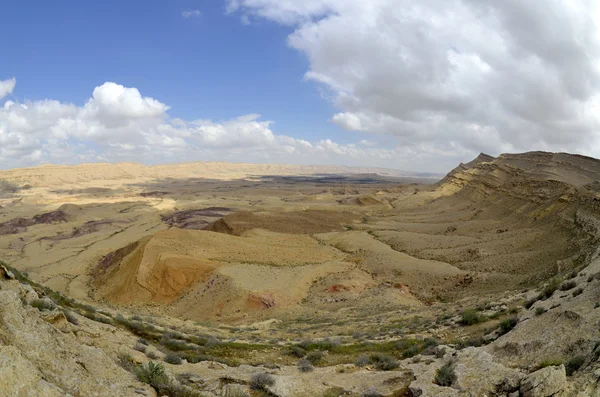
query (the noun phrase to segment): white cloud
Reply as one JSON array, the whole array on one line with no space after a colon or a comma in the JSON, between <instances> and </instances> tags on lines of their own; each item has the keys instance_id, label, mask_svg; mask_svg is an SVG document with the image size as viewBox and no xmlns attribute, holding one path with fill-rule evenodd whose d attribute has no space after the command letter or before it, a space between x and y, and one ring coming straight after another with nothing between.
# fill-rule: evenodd
<instances>
[{"instance_id":1,"label":"white cloud","mask_svg":"<svg viewBox=\"0 0 600 397\"><path fill-rule=\"evenodd\" d=\"M194 17L198 17L201 15L201 11L199 10L187 10L182 12L182 17L188 19L186 18Z\"/></svg>"},{"instance_id":2,"label":"white cloud","mask_svg":"<svg viewBox=\"0 0 600 397\"><path fill-rule=\"evenodd\" d=\"M16 79L14 78L10 78L12 79L4 80L0 80L0 99L1 99L8 95L12 93L14 89L16 84Z\"/></svg>"},{"instance_id":3,"label":"white cloud","mask_svg":"<svg viewBox=\"0 0 600 397\"><path fill-rule=\"evenodd\" d=\"M398 149L381 149L370 143L350 144L340 144L328 139L312 142L276 133L272 130L273 122L261 119L261 115L249 114L227 121L197 120L189 121L168 117L168 106L155 99L144 96L135 88L127 88L111 81L93 89L92 97L80 106L53 100L27 101L23 103L8 101L0 109L0 168L6 168L33 165L43 163L72 163L96 161L137 161L147 163L155 163L203 160L266 162L288 163L368 165L395 167L403 163L395 161L395 157L405 152Z\"/></svg>"},{"instance_id":4,"label":"white cloud","mask_svg":"<svg viewBox=\"0 0 600 397\"><path fill-rule=\"evenodd\" d=\"M417 168L423 156L432 158L438 170L450 166L446 159L467 160L481 150L495 155L503 152L539 149L573 151L600 157L600 10L593 0L506 1L484 0L305 0L227 0L228 12L256 18L262 18L294 27L287 44L306 55L310 66L304 77L322 85L339 111L330 120L348 130L393 137L404 152L413 157Z\"/></svg>"}]
</instances>

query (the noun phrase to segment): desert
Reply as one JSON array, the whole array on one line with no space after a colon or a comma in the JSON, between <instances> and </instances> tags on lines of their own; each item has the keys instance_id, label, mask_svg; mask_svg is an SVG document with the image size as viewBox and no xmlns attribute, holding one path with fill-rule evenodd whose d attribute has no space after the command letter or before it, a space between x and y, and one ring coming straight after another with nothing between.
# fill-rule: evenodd
<instances>
[{"instance_id":1,"label":"desert","mask_svg":"<svg viewBox=\"0 0 600 397\"><path fill-rule=\"evenodd\" d=\"M581 395L583 389L594 395L596 362L600 262L597 257L600 160L562 153L531 152L493 157L483 154L442 176L404 175L383 170L271 167L242 170L247 165L189 164L167 167L130 167L108 164L3 171L0 248L4 263L3 297L6 301L3 323L8 324L4 354L15 354L41 383L18 383L32 393L84 393L98 387L82 375L77 387L46 366L55 352L73 348L85 363L91 348L113 372L98 369L93 375L131 395L232 395L228 393L287 396L332 395L456 396L463 395ZM14 327L35 327L34 339L57 335L47 356L40 356ZM159 365L159 380L144 378L153 367ZM554 390L551 394L537 394L536 387ZM112 389L95 390L96 395L110 395Z\"/></svg>"}]
</instances>

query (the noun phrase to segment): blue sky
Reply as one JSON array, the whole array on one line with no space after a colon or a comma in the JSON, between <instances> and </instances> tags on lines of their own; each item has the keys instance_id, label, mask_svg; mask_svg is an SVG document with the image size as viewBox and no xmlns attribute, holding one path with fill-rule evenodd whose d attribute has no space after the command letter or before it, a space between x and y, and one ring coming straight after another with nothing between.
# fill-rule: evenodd
<instances>
[{"instance_id":1,"label":"blue sky","mask_svg":"<svg viewBox=\"0 0 600 397\"><path fill-rule=\"evenodd\" d=\"M0 168L52 163L74 163L94 161L137 161L147 163L206 160L374 166L441 173L484 152L491 154L532 150L570 151L600 157L600 19L590 3L554 0L550 3L514 3L431 0L416 2L412 0L271 0L21 1L0 4L3 39L0 43ZM557 25L563 27L560 37L551 33Z\"/></svg>"},{"instance_id":2,"label":"blue sky","mask_svg":"<svg viewBox=\"0 0 600 397\"><path fill-rule=\"evenodd\" d=\"M308 64L303 56L286 45L286 38L292 29L267 21L244 26L237 15L225 15L225 2L215 1L107 1L63 1L56 3L37 1L10 2L2 6L3 14L12 16L3 22L5 35L11 31L11 39L0 42L0 52L11 54L0 66L4 77L18 77L18 89L15 93L16 98L50 98L68 102L81 103L89 98L91 88L111 80L127 87L137 87L143 94L157 98L171 107L169 115L189 119L202 118L224 120L248 113L258 113L276 121L277 130L311 139L326 135L341 141L351 140L340 128L328 122L334 110L330 103L322 98L314 83L302 79ZM183 18L181 14L187 10L199 10L201 15Z\"/></svg>"}]
</instances>

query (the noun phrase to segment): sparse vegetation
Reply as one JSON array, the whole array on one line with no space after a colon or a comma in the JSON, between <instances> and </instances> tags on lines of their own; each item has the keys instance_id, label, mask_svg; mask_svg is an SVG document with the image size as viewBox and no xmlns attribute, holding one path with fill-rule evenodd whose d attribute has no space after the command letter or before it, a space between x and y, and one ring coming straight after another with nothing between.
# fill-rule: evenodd
<instances>
[{"instance_id":1,"label":"sparse vegetation","mask_svg":"<svg viewBox=\"0 0 600 397\"><path fill-rule=\"evenodd\" d=\"M314 368L312 363L307 359L301 359L298 363L298 369L302 372L309 372L313 371Z\"/></svg>"},{"instance_id":2,"label":"sparse vegetation","mask_svg":"<svg viewBox=\"0 0 600 397\"><path fill-rule=\"evenodd\" d=\"M537 370L552 366L558 366L562 364L563 364L562 360L554 358L555 359L550 358L552 359L548 359L544 360L537 365L536 370Z\"/></svg>"},{"instance_id":3,"label":"sparse vegetation","mask_svg":"<svg viewBox=\"0 0 600 397\"><path fill-rule=\"evenodd\" d=\"M547 312L547 310L545 308L541 307L537 307L535 311L535 315L538 316L543 314Z\"/></svg>"},{"instance_id":4,"label":"sparse vegetation","mask_svg":"<svg viewBox=\"0 0 600 397\"><path fill-rule=\"evenodd\" d=\"M376 369L383 371L389 371L397 368L399 365L395 358L384 354L379 353L370 355L370 362L374 365Z\"/></svg>"},{"instance_id":5,"label":"sparse vegetation","mask_svg":"<svg viewBox=\"0 0 600 397\"><path fill-rule=\"evenodd\" d=\"M462 312L461 317L460 324L463 325L468 326L484 322L488 320L489 319L478 312L474 309L467 309Z\"/></svg>"},{"instance_id":6,"label":"sparse vegetation","mask_svg":"<svg viewBox=\"0 0 600 397\"><path fill-rule=\"evenodd\" d=\"M287 354L298 358L302 358L306 356L306 350L299 346L291 346L287 352Z\"/></svg>"},{"instance_id":7,"label":"sparse vegetation","mask_svg":"<svg viewBox=\"0 0 600 397\"><path fill-rule=\"evenodd\" d=\"M273 386L275 383L275 378L271 375L267 373L257 373L252 376L250 383L251 388L255 390L266 390L268 386Z\"/></svg>"},{"instance_id":8,"label":"sparse vegetation","mask_svg":"<svg viewBox=\"0 0 600 397\"><path fill-rule=\"evenodd\" d=\"M57 306L54 302L50 300L39 299L35 299L31 302L31 306L38 309L39 310L49 310L49 311L53 310L57 308Z\"/></svg>"},{"instance_id":9,"label":"sparse vegetation","mask_svg":"<svg viewBox=\"0 0 600 397\"><path fill-rule=\"evenodd\" d=\"M560 285L560 281L556 278L552 279L548 283L542 290L540 297L541 300L545 300L551 297L554 293L559 287Z\"/></svg>"},{"instance_id":10,"label":"sparse vegetation","mask_svg":"<svg viewBox=\"0 0 600 397\"><path fill-rule=\"evenodd\" d=\"M79 325L79 321L77 317L72 311L64 309L63 312L68 322L74 325Z\"/></svg>"},{"instance_id":11,"label":"sparse vegetation","mask_svg":"<svg viewBox=\"0 0 600 397\"><path fill-rule=\"evenodd\" d=\"M575 297L583 293L583 289L581 288L577 288L579 289L574 290L572 294L573 297Z\"/></svg>"},{"instance_id":12,"label":"sparse vegetation","mask_svg":"<svg viewBox=\"0 0 600 397\"><path fill-rule=\"evenodd\" d=\"M563 282L560 286L560 290L562 291L566 291L576 287L577 285L577 283L573 280Z\"/></svg>"},{"instance_id":13,"label":"sparse vegetation","mask_svg":"<svg viewBox=\"0 0 600 397\"><path fill-rule=\"evenodd\" d=\"M516 317L512 317L504 320L500 323L500 331L502 335L503 335L511 331L518 324L518 320Z\"/></svg>"},{"instance_id":14,"label":"sparse vegetation","mask_svg":"<svg viewBox=\"0 0 600 397\"><path fill-rule=\"evenodd\" d=\"M177 365L178 365L182 364L182 360L180 356L174 353L170 352L166 354L164 358L164 361L170 364Z\"/></svg>"},{"instance_id":15,"label":"sparse vegetation","mask_svg":"<svg viewBox=\"0 0 600 397\"><path fill-rule=\"evenodd\" d=\"M371 360L369 356L367 355L362 354L360 355L359 355L355 362L355 365L358 367L363 367L368 365L371 364Z\"/></svg>"},{"instance_id":16,"label":"sparse vegetation","mask_svg":"<svg viewBox=\"0 0 600 397\"><path fill-rule=\"evenodd\" d=\"M572 358L566 362L565 367L566 372L567 376L571 376L572 374L576 372L582 367L586 360L585 356L580 355Z\"/></svg>"},{"instance_id":17,"label":"sparse vegetation","mask_svg":"<svg viewBox=\"0 0 600 397\"><path fill-rule=\"evenodd\" d=\"M320 351L315 351L308 353L306 356L306 360L310 362L310 363L314 365L317 364L323 360L324 356L324 354Z\"/></svg>"},{"instance_id":18,"label":"sparse vegetation","mask_svg":"<svg viewBox=\"0 0 600 397\"><path fill-rule=\"evenodd\" d=\"M134 350L144 353L146 352L147 346L140 343L138 343L134 346Z\"/></svg>"},{"instance_id":19,"label":"sparse vegetation","mask_svg":"<svg viewBox=\"0 0 600 397\"><path fill-rule=\"evenodd\" d=\"M455 366L453 362L448 362L438 369L436 373L434 381L437 385L445 387L451 387L453 383L458 379L455 373Z\"/></svg>"}]
</instances>

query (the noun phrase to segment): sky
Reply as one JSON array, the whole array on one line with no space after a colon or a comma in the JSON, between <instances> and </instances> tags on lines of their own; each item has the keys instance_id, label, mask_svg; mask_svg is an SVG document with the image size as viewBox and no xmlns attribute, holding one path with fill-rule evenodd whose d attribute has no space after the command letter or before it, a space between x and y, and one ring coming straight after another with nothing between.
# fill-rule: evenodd
<instances>
[{"instance_id":1,"label":"sky","mask_svg":"<svg viewBox=\"0 0 600 397\"><path fill-rule=\"evenodd\" d=\"M67 0L55 2L25 0L0 4L2 40L0 44L0 169L51 163L61 164L130 161L152 164L191 161L227 161L260 163L333 164L395 168L409 171L444 172L484 152L493 155L534 150L573 152L600 157L600 17L597 1L588 0L419 0L165 0L88 2Z\"/></svg>"}]
</instances>

